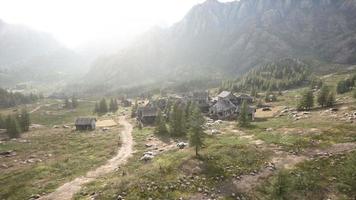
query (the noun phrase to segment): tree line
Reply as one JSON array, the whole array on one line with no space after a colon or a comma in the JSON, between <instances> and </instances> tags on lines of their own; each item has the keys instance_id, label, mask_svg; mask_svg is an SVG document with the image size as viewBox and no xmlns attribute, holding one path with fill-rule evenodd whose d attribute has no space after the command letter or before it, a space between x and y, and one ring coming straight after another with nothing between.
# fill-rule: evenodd
<instances>
[{"instance_id":1,"label":"tree line","mask_svg":"<svg viewBox=\"0 0 356 200\"><path fill-rule=\"evenodd\" d=\"M16 138L20 137L21 133L29 131L30 121L30 115L27 111L26 109L22 109L20 113L16 113L15 115L7 115L6 119L1 116L3 115L0 115L0 128L2 129L6 129L6 132L9 138Z\"/></svg>"},{"instance_id":2,"label":"tree line","mask_svg":"<svg viewBox=\"0 0 356 200\"><path fill-rule=\"evenodd\" d=\"M356 89L355 87L356 85L356 75L355 73L352 77L344 80L342 80L337 83L336 90L338 94L343 94L352 90L353 88ZM356 92L355 90L354 92Z\"/></svg>"},{"instance_id":3,"label":"tree line","mask_svg":"<svg viewBox=\"0 0 356 200\"><path fill-rule=\"evenodd\" d=\"M220 90L228 90L236 92L238 91L253 90L251 89L266 91L266 90L275 91L283 90L293 88L305 84L305 82L310 81L310 70L308 66L297 59L292 59L288 58L286 59L282 59L275 62L268 63L262 66L255 69L250 70L247 74L242 77L235 80L231 80L223 81L220 87Z\"/></svg>"},{"instance_id":4,"label":"tree line","mask_svg":"<svg viewBox=\"0 0 356 200\"><path fill-rule=\"evenodd\" d=\"M186 104L179 102L175 102L170 104L169 104L163 112L159 112L156 121L154 133L161 136L180 137L188 137L190 145L195 148L196 156L198 156L198 152L200 148L204 145L204 139L205 135L203 127L205 120L199 108L194 104L190 102Z\"/></svg>"},{"instance_id":5,"label":"tree line","mask_svg":"<svg viewBox=\"0 0 356 200\"><path fill-rule=\"evenodd\" d=\"M107 102L105 98L102 99L98 102L100 103L96 102L93 112L100 115L105 114L109 112L115 113L118 109L118 104L116 99L114 98L110 99L109 105L108 106Z\"/></svg>"},{"instance_id":6,"label":"tree line","mask_svg":"<svg viewBox=\"0 0 356 200\"><path fill-rule=\"evenodd\" d=\"M321 88L316 96L316 100L319 106L323 107L321 108L327 107L331 107L335 105L336 101L335 97L335 93L330 86L323 84ZM301 97L298 103L297 108L299 110L311 110L314 106L314 102L315 96L313 90L310 88L302 92Z\"/></svg>"},{"instance_id":7,"label":"tree line","mask_svg":"<svg viewBox=\"0 0 356 200\"><path fill-rule=\"evenodd\" d=\"M9 92L6 90L2 88L0 88L0 108L8 108L23 104L27 104L35 102L43 98L43 95L41 94L38 95L31 93L27 95L17 92Z\"/></svg>"}]
</instances>

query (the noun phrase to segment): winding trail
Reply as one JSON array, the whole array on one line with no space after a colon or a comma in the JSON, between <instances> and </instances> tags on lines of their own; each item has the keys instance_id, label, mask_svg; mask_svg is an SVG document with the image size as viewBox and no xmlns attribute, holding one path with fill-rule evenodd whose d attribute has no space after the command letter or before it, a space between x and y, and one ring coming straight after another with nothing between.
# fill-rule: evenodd
<instances>
[{"instance_id":1,"label":"winding trail","mask_svg":"<svg viewBox=\"0 0 356 200\"><path fill-rule=\"evenodd\" d=\"M105 164L101 166L94 170L87 172L86 176L79 177L70 182L66 183L58 188L53 192L47 195L40 198L42 200L70 200L75 193L79 192L82 186L83 185L92 181L99 177L104 175L113 171L120 165L124 164L127 160L132 154L133 145L132 132L133 127L123 116L119 118L119 121L124 127L120 134L122 142L122 144L116 156L111 159Z\"/></svg>"}]
</instances>

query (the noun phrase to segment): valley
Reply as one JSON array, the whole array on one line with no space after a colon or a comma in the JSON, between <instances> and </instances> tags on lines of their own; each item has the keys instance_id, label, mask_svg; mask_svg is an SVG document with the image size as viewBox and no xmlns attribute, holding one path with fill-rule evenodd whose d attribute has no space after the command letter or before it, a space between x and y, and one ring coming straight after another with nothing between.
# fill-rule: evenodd
<instances>
[{"instance_id":1,"label":"valley","mask_svg":"<svg viewBox=\"0 0 356 200\"><path fill-rule=\"evenodd\" d=\"M33 1L0 2L0 200L233 200L356 200L356 0L204 0L126 1L57 1ZM27 9L18 9L18 4Z\"/></svg>"}]
</instances>

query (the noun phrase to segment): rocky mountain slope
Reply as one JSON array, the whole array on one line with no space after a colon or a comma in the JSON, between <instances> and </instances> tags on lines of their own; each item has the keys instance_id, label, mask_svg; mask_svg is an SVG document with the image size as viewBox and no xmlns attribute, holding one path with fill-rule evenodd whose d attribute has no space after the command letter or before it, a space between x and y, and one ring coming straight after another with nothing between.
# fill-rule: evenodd
<instances>
[{"instance_id":1,"label":"rocky mountain slope","mask_svg":"<svg viewBox=\"0 0 356 200\"><path fill-rule=\"evenodd\" d=\"M141 84L165 80L176 80L202 78L211 78L231 76L236 76L255 66L284 57L290 57L314 59L335 63L352 64L356 63L356 0L259 0L245 0L223 3L213 0L209 0L192 8L182 20L168 29L155 29L143 35L134 44L117 54L97 60L86 77L87 83L95 84L118 85L124 86Z\"/></svg>"}]
</instances>

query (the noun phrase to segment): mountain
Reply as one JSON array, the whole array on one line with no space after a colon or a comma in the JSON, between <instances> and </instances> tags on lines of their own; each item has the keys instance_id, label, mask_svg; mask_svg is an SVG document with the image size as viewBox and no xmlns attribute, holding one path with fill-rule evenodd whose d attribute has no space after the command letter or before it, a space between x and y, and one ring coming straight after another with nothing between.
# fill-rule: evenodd
<instances>
[{"instance_id":1,"label":"mountain","mask_svg":"<svg viewBox=\"0 0 356 200\"><path fill-rule=\"evenodd\" d=\"M213 78L237 76L253 67L282 58L289 57L304 59L314 59L331 63L356 64L356 0L245 0L223 3L213 0L208 0L203 3L193 7L181 21L166 29L155 29L145 34L129 47L117 54L105 57L97 60L86 77L87 82L94 85L98 83L113 87L128 86L152 83L156 81L165 81L188 80L198 78Z\"/></svg>"},{"instance_id":2,"label":"mountain","mask_svg":"<svg viewBox=\"0 0 356 200\"><path fill-rule=\"evenodd\" d=\"M52 83L64 80L71 75L83 70L88 63L78 54L66 48L62 45L49 34L31 29L25 26L8 24L0 20L0 84L3 86L11 86L17 83L23 82L34 81L42 83Z\"/></svg>"}]
</instances>

